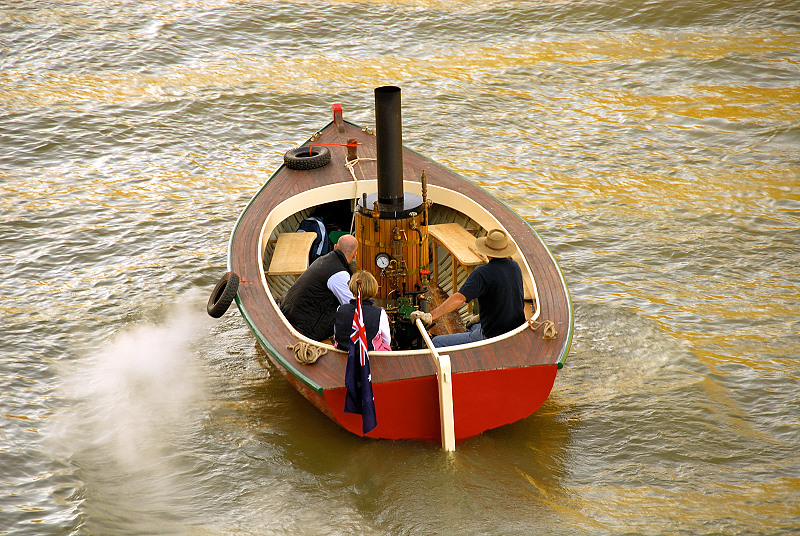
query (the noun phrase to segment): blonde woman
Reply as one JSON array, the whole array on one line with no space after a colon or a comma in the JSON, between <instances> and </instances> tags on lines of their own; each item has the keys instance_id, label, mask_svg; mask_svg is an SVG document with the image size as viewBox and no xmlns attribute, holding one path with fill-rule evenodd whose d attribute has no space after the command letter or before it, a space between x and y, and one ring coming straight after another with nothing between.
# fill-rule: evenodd
<instances>
[{"instance_id":1,"label":"blonde woman","mask_svg":"<svg viewBox=\"0 0 800 536\"><path fill-rule=\"evenodd\" d=\"M390 351L391 338L388 317L384 309L374 304L372 298L378 293L378 284L373 275L366 271L362 270L355 273L350 279L349 288L354 296L358 296L359 281L361 288L362 308L363 320L366 330L368 346L368 351ZM356 298L345 304L340 305L337 311L334 329L335 347L347 351L351 342L350 337L353 330L352 326L357 303Z\"/></svg>"}]
</instances>

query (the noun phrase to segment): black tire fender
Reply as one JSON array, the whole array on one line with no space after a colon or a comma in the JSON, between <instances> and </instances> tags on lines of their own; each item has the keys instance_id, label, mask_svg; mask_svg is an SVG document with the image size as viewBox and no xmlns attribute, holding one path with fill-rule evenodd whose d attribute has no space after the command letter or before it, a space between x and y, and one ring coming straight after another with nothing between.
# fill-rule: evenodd
<instances>
[{"instance_id":1,"label":"black tire fender","mask_svg":"<svg viewBox=\"0 0 800 536\"><path fill-rule=\"evenodd\" d=\"M228 272L222 276L212 292L207 304L207 311L210 316L214 318L220 318L228 309L237 294L240 280L237 274L233 272Z\"/></svg>"},{"instance_id":2,"label":"black tire fender","mask_svg":"<svg viewBox=\"0 0 800 536\"><path fill-rule=\"evenodd\" d=\"M319 168L328 164L331 160L331 154L328 148L323 146L304 146L287 151L284 155L284 163L288 168L298 170L307 170Z\"/></svg>"}]
</instances>

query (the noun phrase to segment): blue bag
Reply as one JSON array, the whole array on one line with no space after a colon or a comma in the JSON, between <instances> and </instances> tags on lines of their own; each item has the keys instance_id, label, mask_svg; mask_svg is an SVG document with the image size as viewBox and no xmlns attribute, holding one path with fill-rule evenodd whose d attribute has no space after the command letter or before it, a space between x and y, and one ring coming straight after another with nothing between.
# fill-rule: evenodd
<instances>
[{"instance_id":1,"label":"blue bag","mask_svg":"<svg viewBox=\"0 0 800 536\"><path fill-rule=\"evenodd\" d=\"M325 225L321 219L317 217L310 217L302 221L299 226L297 232L312 232L316 233L317 237L312 244L309 254L309 265L317 258L330 252L331 246L327 231Z\"/></svg>"}]
</instances>

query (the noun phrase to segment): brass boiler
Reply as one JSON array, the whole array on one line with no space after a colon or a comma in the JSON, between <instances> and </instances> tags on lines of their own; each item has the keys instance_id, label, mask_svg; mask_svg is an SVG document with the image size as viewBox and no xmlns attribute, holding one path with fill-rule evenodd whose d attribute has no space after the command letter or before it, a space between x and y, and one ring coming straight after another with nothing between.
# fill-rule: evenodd
<instances>
[{"instance_id":1,"label":"brass boiler","mask_svg":"<svg viewBox=\"0 0 800 536\"><path fill-rule=\"evenodd\" d=\"M378 208L377 194L365 195L358 200L355 213L355 235L359 243L358 266L374 275L379 285L379 291L376 298L382 300L395 300L409 293L423 291L428 284L427 271L430 263L426 215L422 198L413 194L405 193L404 206L401 210L383 211Z\"/></svg>"}]
</instances>

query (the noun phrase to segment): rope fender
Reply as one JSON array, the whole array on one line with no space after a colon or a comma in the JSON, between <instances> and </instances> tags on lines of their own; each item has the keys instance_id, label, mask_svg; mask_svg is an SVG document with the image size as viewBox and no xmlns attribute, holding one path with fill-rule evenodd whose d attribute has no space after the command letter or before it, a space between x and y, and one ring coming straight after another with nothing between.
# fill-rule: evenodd
<instances>
[{"instance_id":1,"label":"rope fender","mask_svg":"<svg viewBox=\"0 0 800 536\"><path fill-rule=\"evenodd\" d=\"M296 359L299 363L308 365L314 363L318 358L327 353L327 349L322 347L316 346L303 341L299 341L294 345L287 345L287 349L293 349Z\"/></svg>"},{"instance_id":2,"label":"rope fender","mask_svg":"<svg viewBox=\"0 0 800 536\"><path fill-rule=\"evenodd\" d=\"M537 331L540 327L544 327L542 334L542 338L546 340L554 340L557 336L557 331L554 322L547 320L539 322L531 319L528 323L533 331Z\"/></svg>"}]
</instances>

